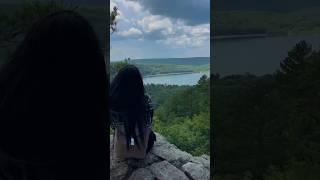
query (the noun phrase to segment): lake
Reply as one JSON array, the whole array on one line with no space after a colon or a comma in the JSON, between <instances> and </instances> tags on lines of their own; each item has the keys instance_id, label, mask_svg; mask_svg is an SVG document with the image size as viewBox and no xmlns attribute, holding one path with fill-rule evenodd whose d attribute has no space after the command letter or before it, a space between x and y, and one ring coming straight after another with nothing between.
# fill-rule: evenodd
<instances>
[{"instance_id":1,"label":"lake","mask_svg":"<svg viewBox=\"0 0 320 180\"><path fill-rule=\"evenodd\" d=\"M218 40L213 40L212 45L211 51L211 55L213 60L211 63L211 72L215 73L219 73L221 75L239 74L243 74L247 72L258 75L264 75L262 74L272 73L279 69L280 62L287 56L287 52L293 48L295 44L302 40L306 40L306 42L311 43L313 47L318 49L320 46L320 35L315 35L313 36L280 37L251 38L240 39Z\"/></svg>"},{"instance_id":2,"label":"lake","mask_svg":"<svg viewBox=\"0 0 320 180\"><path fill-rule=\"evenodd\" d=\"M293 48L295 44L302 40L304 40L312 45L316 49L320 49L320 35L315 35L313 36L278 37L251 38L220 40L213 40L211 51L212 58L211 67L211 72L221 74L222 76L234 74L243 74L247 72L257 75L271 74L272 73L279 69L280 63L287 55L287 52ZM144 78L144 83L148 84L152 83L157 84L182 85L195 85L203 74L209 74L209 71L204 73L198 73L174 75L169 75Z\"/></svg>"},{"instance_id":3,"label":"lake","mask_svg":"<svg viewBox=\"0 0 320 180\"><path fill-rule=\"evenodd\" d=\"M167 75L155 76L151 77L147 77L143 78L144 84L151 84L151 83L155 84L159 84L176 85L193 85L197 84L198 80L200 79L202 75L207 74L205 75L209 76L209 71L205 72L193 73L183 74Z\"/></svg>"}]
</instances>

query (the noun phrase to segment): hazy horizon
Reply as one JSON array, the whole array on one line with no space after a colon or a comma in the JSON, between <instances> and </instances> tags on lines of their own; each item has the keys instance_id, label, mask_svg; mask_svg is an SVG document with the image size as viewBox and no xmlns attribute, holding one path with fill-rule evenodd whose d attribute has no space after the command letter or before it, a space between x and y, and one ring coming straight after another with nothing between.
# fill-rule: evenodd
<instances>
[{"instance_id":1,"label":"hazy horizon","mask_svg":"<svg viewBox=\"0 0 320 180\"><path fill-rule=\"evenodd\" d=\"M199 58L208 58L210 61L210 56L196 56L192 57L161 57L145 58L134 58L134 59L130 57L129 56L130 60L151 60L166 59L184 59ZM121 59L119 60L111 60L111 62L122 61L126 59Z\"/></svg>"}]
</instances>

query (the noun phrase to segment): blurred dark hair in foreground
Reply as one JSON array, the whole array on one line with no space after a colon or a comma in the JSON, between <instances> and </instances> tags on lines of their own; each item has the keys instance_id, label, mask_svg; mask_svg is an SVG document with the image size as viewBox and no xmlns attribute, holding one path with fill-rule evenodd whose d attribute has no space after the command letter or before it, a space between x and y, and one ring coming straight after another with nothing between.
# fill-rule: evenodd
<instances>
[{"instance_id":1,"label":"blurred dark hair in foreground","mask_svg":"<svg viewBox=\"0 0 320 180\"><path fill-rule=\"evenodd\" d=\"M14 53L10 61L1 68L0 75L0 174L6 178L13 177L17 178L24 174L25 178L35 179L58 178L75 179L79 178L90 179L106 178L107 169L106 165L107 155L107 83L105 61L95 33L88 21L78 14L72 11L58 11L47 16L34 24L26 35L23 41Z\"/></svg>"}]
</instances>

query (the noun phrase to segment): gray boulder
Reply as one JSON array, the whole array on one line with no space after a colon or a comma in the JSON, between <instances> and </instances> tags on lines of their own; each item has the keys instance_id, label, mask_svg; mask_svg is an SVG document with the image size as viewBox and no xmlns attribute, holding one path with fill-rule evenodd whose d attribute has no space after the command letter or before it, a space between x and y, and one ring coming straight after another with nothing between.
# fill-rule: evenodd
<instances>
[{"instance_id":1,"label":"gray boulder","mask_svg":"<svg viewBox=\"0 0 320 180\"><path fill-rule=\"evenodd\" d=\"M210 178L209 175L210 175L209 170L205 168L202 164L198 164L190 162L188 162L182 166L182 170L187 174L189 178L196 180L206 180Z\"/></svg>"},{"instance_id":2,"label":"gray boulder","mask_svg":"<svg viewBox=\"0 0 320 180\"><path fill-rule=\"evenodd\" d=\"M171 164L167 161L160 161L162 162L155 163L148 167L147 168L151 170L152 174L154 174L155 177L159 179L174 180L189 180L185 174L185 173L181 171L177 168Z\"/></svg>"},{"instance_id":3,"label":"gray boulder","mask_svg":"<svg viewBox=\"0 0 320 180\"><path fill-rule=\"evenodd\" d=\"M111 135L110 140L110 179L115 180L127 179L132 180L145 180L162 179L171 180L175 179L188 180L190 179L195 180L195 179L204 180L210 179L210 157L206 155L203 155L199 157L195 157L190 154L179 149L174 145L169 143L166 138L156 132L157 139L152 150L149 152L144 160L129 160L123 161L115 158L113 151L112 141L113 139Z\"/></svg>"}]
</instances>

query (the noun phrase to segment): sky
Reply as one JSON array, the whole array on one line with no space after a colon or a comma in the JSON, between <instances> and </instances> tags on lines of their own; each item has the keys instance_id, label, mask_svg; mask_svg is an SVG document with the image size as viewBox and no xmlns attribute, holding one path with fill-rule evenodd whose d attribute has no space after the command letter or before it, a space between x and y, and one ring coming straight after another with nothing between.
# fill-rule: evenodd
<instances>
[{"instance_id":1,"label":"sky","mask_svg":"<svg viewBox=\"0 0 320 180\"><path fill-rule=\"evenodd\" d=\"M117 31L111 34L111 61L122 60L126 58L136 59L145 58L169 58L192 57L210 57L210 0L111 0L110 7L110 12L114 6L118 7L119 15L117 18Z\"/></svg>"}]
</instances>

